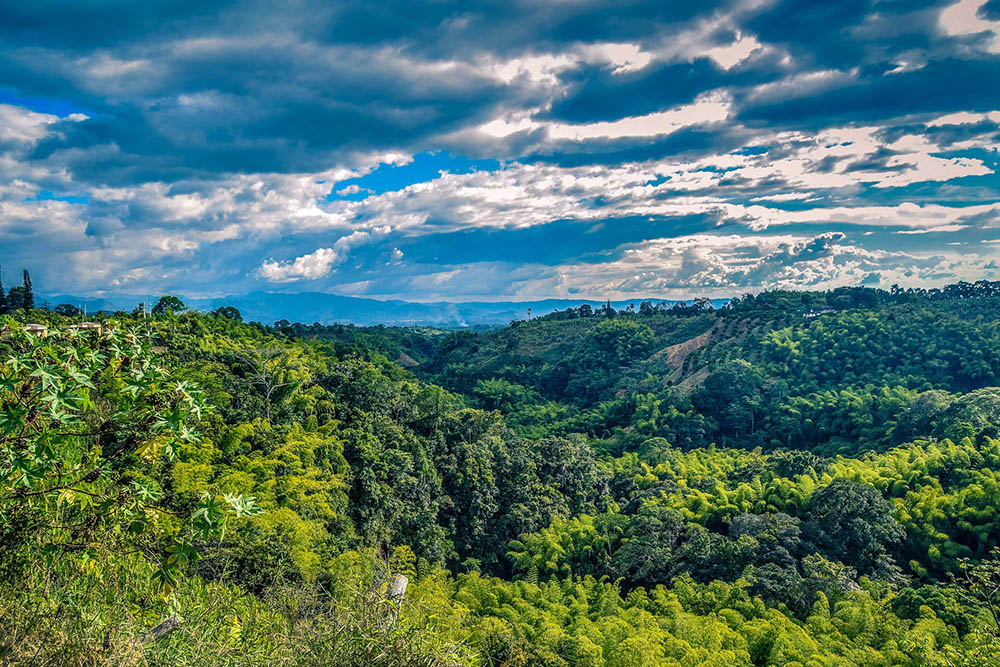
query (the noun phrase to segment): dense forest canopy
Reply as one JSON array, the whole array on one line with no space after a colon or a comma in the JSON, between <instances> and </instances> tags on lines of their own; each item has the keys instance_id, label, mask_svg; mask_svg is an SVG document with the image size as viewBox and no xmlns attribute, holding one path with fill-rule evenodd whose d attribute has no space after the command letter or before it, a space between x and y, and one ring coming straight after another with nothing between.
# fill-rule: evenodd
<instances>
[{"instance_id":1,"label":"dense forest canopy","mask_svg":"<svg viewBox=\"0 0 1000 667\"><path fill-rule=\"evenodd\" d=\"M844 288L830 292L767 292L712 309L710 303L569 309L488 331L245 323L234 308L195 314L176 297L145 313L99 315L100 328L81 327L78 313L6 307L0 347L0 660L12 664L254 664L683 665L995 665L1000 657L1000 284L959 284L940 290ZM404 600L386 595L396 575L408 577ZM165 618L174 631L148 635Z\"/></svg>"}]
</instances>

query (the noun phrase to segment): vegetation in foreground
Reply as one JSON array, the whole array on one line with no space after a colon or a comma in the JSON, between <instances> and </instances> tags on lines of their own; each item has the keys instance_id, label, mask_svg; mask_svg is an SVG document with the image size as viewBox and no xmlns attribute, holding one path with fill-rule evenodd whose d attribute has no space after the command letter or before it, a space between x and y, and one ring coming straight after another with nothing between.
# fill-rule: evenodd
<instances>
[{"instance_id":1,"label":"vegetation in foreground","mask_svg":"<svg viewBox=\"0 0 1000 667\"><path fill-rule=\"evenodd\" d=\"M0 660L8 664L908 665L1000 665L1000 481L1000 388L996 285L984 283L936 292L845 290L829 293L766 293L713 312L703 307L560 313L485 333L243 324L233 308L202 316L171 302L148 320L119 313L101 332L68 329L73 317L22 308L5 317L0 358ZM409 578L404 601L386 596L393 575ZM44 339L22 329L28 320L51 325ZM148 632L169 618L177 628L156 638Z\"/></svg>"}]
</instances>

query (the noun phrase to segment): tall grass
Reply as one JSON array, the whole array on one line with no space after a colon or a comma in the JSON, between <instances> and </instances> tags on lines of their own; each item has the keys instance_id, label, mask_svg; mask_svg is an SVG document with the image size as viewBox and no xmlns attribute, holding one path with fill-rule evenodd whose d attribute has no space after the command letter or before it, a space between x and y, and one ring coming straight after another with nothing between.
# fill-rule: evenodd
<instances>
[{"instance_id":1,"label":"tall grass","mask_svg":"<svg viewBox=\"0 0 1000 667\"><path fill-rule=\"evenodd\" d=\"M367 665L442 666L479 664L472 650L435 631L432 611L405 602L397 620L395 603L385 600L379 590L360 588L349 603L334 600L319 587L276 585L259 597L240 590L237 586L192 578L184 580L169 599L161 596L150 581L151 566L141 557L104 554L89 558L64 559L49 567L27 567L20 577L0 581L0 665L151 665ZM147 645L136 642L144 633L174 613L181 619L180 628Z\"/></svg>"}]
</instances>

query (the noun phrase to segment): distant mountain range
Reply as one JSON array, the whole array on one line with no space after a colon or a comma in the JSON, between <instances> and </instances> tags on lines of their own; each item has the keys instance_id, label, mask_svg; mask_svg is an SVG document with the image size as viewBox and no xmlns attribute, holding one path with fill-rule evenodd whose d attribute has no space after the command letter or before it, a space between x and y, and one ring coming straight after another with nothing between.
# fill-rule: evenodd
<instances>
[{"instance_id":1,"label":"distant mountain range","mask_svg":"<svg viewBox=\"0 0 1000 667\"><path fill-rule=\"evenodd\" d=\"M245 295L206 299L183 299L187 307L208 312L222 306L233 306L240 310L244 320L270 324L281 319L309 324L316 322L323 324L340 323L360 325L419 326L457 327L505 325L514 319L527 319L529 308L533 317L587 303L596 308L602 305L603 301L560 299L515 302L416 302L362 298L314 292L287 293L255 292ZM91 313L101 311L131 311L142 301L156 302L157 298L134 295L118 295L110 297L84 297L61 294L38 294L35 301L41 305L45 301L51 306L64 303L73 304ZM622 309L633 303L637 307L644 300L674 304L676 300L654 299L633 299L624 301L612 301L613 308ZM726 303L726 299L712 300L716 306Z\"/></svg>"}]
</instances>

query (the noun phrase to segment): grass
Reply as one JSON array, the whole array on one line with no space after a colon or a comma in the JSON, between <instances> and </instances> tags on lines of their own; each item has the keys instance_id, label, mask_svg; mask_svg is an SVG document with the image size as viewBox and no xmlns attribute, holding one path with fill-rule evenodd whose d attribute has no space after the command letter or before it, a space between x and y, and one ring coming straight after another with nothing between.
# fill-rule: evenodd
<instances>
[{"instance_id":1,"label":"grass","mask_svg":"<svg viewBox=\"0 0 1000 667\"><path fill-rule=\"evenodd\" d=\"M234 586L192 578L182 581L170 599L162 597L148 578L152 568L141 557L107 554L93 559L66 560L50 568L30 567L19 580L0 583L0 664L7 666L185 665L395 665L423 667L478 664L473 651L438 634L427 620L431 612L413 604L405 604L396 622L393 604L374 591L358 592L349 604L337 603L317 587L275 586L259 598ZM174 613L181 619L180 628L150 644L142 647L136 639Z\"/></svg>"}]
</instances>

